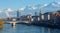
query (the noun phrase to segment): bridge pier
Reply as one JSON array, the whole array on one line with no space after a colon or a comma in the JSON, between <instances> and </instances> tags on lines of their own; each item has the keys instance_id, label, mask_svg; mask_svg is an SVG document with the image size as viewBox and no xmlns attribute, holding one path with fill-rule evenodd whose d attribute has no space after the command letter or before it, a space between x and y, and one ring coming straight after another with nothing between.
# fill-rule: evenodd
<instances>
[{"instance_id":1,"label":"bridge pier","mask_svg":"<svg viewBox=\"0 0 60 33\"><path fill-rule=\"evenodd\" d=\"M11 23L13 28L14 25L15 27L16 25L16 19L13 19Z\"/></svg>"},{"instance_id":2,"label":"bridge pier","mask_svg":"<svg viewBox=\"0 0 60 33\"><path fill-rule=\"evenodd\" d=\"M16 22L12 22L12 24L11 22L12 26L16 26Z\"/></svg>"}]
</instances>

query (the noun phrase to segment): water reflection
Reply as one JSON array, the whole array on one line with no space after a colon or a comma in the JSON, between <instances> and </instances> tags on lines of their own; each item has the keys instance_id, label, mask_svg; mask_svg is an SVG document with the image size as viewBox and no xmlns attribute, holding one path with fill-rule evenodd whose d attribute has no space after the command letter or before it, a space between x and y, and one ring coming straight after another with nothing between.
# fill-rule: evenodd
<instances>
[{"instance_id":1,"label":"water reflection","mask_svg":"<svg viewBox=\"0 0 60 33\"><path fill-rule=\"evenodd\" d=\"M17 27L15 25L11 27L14 29Z\"/></svg>"},{"instance_id":2,"label":"water reflection","mask_svg":"<svg viewBox=\"0 0 60 33\"><path fill-rule=\"evenodd\" d=\"M0 33L2 33L3 29L4 28L0 28Z\"/></svg>"},{"instance_id":3,"label":"water reflection","mask_svg":"<svg viewBox=\"0 0 60 33\"><path fill-rule=\"evenodd\" d=\"M42 27L42 33L44 33L44 27Z\"/></svg>"},{"instance_id":4,"label":"water reflection","mask_svg":"<svg viewBox=\"0 0 60 33\"><path fill-rule=\"evenodd\" d=\"M15 24L17 25L12 27L11 24L3 24L3 29L0 29L0 33L60 33L60 29L54 29L45 27L35 26L31 25L33 26L29 26L22 24Z\"/></svg>"},{"instance_id":5,"label":"water reflection","mask_svg":"<svg viewBox=\"0 0 60 33\"><path fill-rule=\"evenodd\" d=\"M48 28L48 33L50 33L50 28Z\"/></svg>"}]
</instances>

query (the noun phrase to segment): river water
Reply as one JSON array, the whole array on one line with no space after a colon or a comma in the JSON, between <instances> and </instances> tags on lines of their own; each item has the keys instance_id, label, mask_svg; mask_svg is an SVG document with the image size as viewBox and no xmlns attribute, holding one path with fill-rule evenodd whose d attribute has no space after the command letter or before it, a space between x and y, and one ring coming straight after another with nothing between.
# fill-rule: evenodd
<instances>
[{"instance_id":1,"label":"river water","mask_svg":"<svg viewBox=\"0 0 60 33\"><path fill-rule=\"evenodd\" d=\"M0 33L60 33L60 29L54 29L45 27L35 26L32 25L30 26L22 24L15 24L17 25L12 27L11 24L3 24L3 28L1 30L0 28Z\"/></svg>"}]
</instances>

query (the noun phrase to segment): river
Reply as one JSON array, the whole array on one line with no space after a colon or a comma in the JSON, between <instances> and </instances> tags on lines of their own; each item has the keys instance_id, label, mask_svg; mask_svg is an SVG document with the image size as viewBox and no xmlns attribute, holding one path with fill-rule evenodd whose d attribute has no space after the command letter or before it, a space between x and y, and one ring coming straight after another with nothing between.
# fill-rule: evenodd
<instances>
[{"instance_id":1,"label":"river","mask_svg":"<svg viewBox=\"0 0 60 33\"><path fill-rule=\"evenodd\" d=\"M23 24L15 24L17 25L12 27L11 24L3 24L3 28L1 30L0 28L0 33L60 33L60 29L55 29L44 27L36 26L30 25L30 26Z\"/></svg>"}]
</instances>

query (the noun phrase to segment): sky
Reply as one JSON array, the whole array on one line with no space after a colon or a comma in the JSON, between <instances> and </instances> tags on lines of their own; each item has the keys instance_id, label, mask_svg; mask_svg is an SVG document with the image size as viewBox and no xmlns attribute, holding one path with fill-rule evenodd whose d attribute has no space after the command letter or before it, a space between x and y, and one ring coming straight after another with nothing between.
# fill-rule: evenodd
<instances>
[{"instance_id":1,"label":"sky","mask_svg":"<svg viewBox=\"0 0 60 33\"><path fill-rule=\"evenodd\" d=\"M31 6L41 4L47 4L51 3L55 1L56 2L60 2L60 0L0 0L0 10L4 10L7 9L11 11L10 12L12 11L10 8L17 10L20 8L22 9L19 10L23 10L23 8L20 7ZM7 12L6 14L8 15ZM10 9L8 9L8 8L9 8ZM1 12L2 11L0 11L0 12Z\"/></svg>"},{"instance_id":2,"label":"sky","mask_svg":"<svg viewBox=\"0 0 60 33\"><path fill-rule=\"evenodd\" d=\"M60 0L0 0L0 9L12 8L13 9L19 9L21 7L32 5L42 4L54 2L53 1L59 2Z\"/></svg>"}]
</instances>

